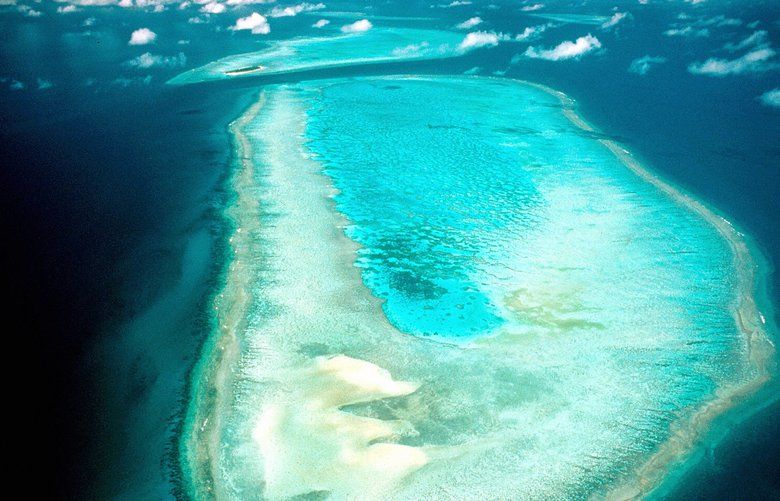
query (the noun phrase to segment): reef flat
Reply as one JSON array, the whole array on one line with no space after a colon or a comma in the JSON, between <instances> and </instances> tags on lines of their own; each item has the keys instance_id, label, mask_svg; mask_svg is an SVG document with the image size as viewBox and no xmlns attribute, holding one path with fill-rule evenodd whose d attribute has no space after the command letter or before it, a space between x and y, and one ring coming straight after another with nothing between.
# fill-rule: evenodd
<instances>
[{"instance_id":1,"label":"reef flat","mask_svg":"<svg viewBox=\"0 0 780 501\"><path fill-rule=\"evenodd\" d=\"M317 81L264 88L261 100L232 126L236 147L233 201L225 212L236 228L230 240L234 250L216 306L215 331L195 375L181 458L192 497L226 499L312 497L398 499L630 497L648 495L670 468L681 461L712 420L766 381L773 350L753 297L756 266L741 235L704 205L654 176L617 144L586 125L564 95L529 83L498 79L454 77L387 77Z\"/></svg>"},{"instance_id":2,"label":"reef flat","mask_svg":"<svg viewBox=\"0 0 780 501\"><path fill-rule=\"evenodd\" d=\"M266 75L287 73L297 71L338 67L359 64L435 59L458 56L458 45L463 38L462 34L445 30L378 27L365 32L350 33L319 37L303 37L286 40L269 41L267 47L259 51L232 55L182 73L167 81L172 85L183 85L212 80L220 80L260 74Z\"/></svg>"}]
</instances>

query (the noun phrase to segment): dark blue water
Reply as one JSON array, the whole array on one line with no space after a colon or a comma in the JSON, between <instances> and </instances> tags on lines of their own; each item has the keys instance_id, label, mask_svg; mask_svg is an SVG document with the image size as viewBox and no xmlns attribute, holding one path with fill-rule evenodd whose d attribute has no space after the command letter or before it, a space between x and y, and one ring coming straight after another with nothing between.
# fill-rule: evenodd
<instances>
[{"instance_id":1,"label":"dark blue water","mask_svg":"<svg viewBox=\"0 0 780 501\"><path fill-rule=\"evenodd\" d=\"M46 15L27 19L8 8L0 16L0 77L22 80L28 88L17 92L0 85L0 217L4 238L2 268L11 296L8 319L23 325L9 330L7 353L28 366L27 374L9 373L12 401L19 403L19 422L36 457L25 466L49 471L47 486L53 493L161 497L176 490L170 450L188 370L206 333L206 305L219 271L222 224L216 213L225 198L222 188L231 149L225 126L246 106L259 84L297 78L392 72L458 73L477 67L483 75L506 70L506 76L543 82L577 98L582 114L608 135L614 136L661 174L704 199L753 236L775 266L780 259L780 233L777 222L780 194L780 111L762 105L756 96L780 85L780 71L719 78L690 75L685 66L710 56L731 57L719 47L751 32L744 24L758 19L772 46L778 46L779 3L766 1L625 7L635 16L611 32L584 25L562 25L536 43L545 46L593 32L605 49L579 61L555 62L522 59L512 66L509 61L526 47L510 43L447 61L368 67L177 88L161 85L182 68L131 69L122 63L147 50L169 56L186 53L188 67L260 47L262 38L223 29L245 10L203 26L186 23L193 11L152 14L138 10L93 8L58 16L51 4L35 5ZM780 412L776 404L741 423L690 472L672 498L777 498ZM478 5L453 9L429 9L430 2L398 3L374 7L372 13L438 15L441 29L478 14L489 23L487 28L515 33L541 20L526 17L514 7L490 8ZM742 26L712 27L710 38L674 39L660 35L682 10L703 17L720 14L745 20ZM274 22L272 36L282 38L306 31L316 16ZM130 31L144 25L161 34L154 47L128 47ZM631 60L649 54L669 59L643 76L627 73ZM613 4L597 2L582 7L563 3L549 11L609 14ZM769 280L776 305L780 279L774 273ZM37 78L53 82L52 88L38 90ZM350 4L328 4L333 10L350 9ZM81 27L85 19L96 17L92 27Z\"/></svg>"},{"instance_id":2,"label":"dark blue water","mask_svg":"<svg viewBox=\"0 0 780 501\"><path fill-rule=\"evenodd\" d=\"M24 361L26 380L37 382L19 387L20 418L27 433L26 448L38 451L29 468L45 469L48 488L54 497L75 497L87 493L100 499L149 488L142 497L155 497L173 490L170 450L188 371L204 334L206 303L219 259L221 226L212 213L221 205L220 184L230 152L225 129L230 119L247 105L246 91L213 93L195 87L175 94L157 85L111 83L127 76L118 63L131 56L123 40L113 39L113 27L96 39L67 33L74 26L60 26L65 19L53 19L51 23L29 23L2 17L1 73L30 83L39 74L56 84L49 90L1 91L3 222L5 243L3 267L13 300L11 314L26 327L14 333L10 350ZM147 329L136 329L133 323L167 299L175 306L157 310Z\"/></svg>"}]
</instances>

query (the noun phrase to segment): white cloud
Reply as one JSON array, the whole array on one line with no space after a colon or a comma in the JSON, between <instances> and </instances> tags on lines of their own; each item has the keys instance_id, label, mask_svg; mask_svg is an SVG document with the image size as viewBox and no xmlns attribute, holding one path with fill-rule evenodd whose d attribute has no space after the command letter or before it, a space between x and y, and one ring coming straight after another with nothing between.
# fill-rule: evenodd
<instances>
[{"instance_id":1,"label":"white cloud","mask_svg":"<svg viewBox=\"0 0 780 501\"><path fill-rule=\"evenodd\" d=\"M87 7L92 6L106 6L115 4L118 2L115 0L68 0L68 4L69 3L79 6ZM59 1L64 1L62 0L56 0Z\"/></svg>"},{"instance_id":2,"label":"white cloud","mask_svg":"<svg viewBox=\"0 0 780 501\"><path fill-rule=\"evenodd\" d=\"M728 26L740 26L744 22L740 19L732 18L725 17L724 15L719 15L711 18L706 18L696 22L695 24L706 26L715 26L719 27Z\"/></svg>"},{"instance_id":3,"label":"white cloud","mask_svg":"<svg viewBox=\"0 0 780 501\"><path fill-rule=\"evenodd\" d=\"M645 75L654 65L663 64L668 60L664 57L647 55L633 60L630 65L628 71L634 73L641 75Z\"/></svg>"},{"instance_id":4,"label":"white cloud","mask_svg":"<svg viewBox=\"0 0 780 501\"><path fill-rule=\"evenodd\" d=\"M223 13L226 9L225 5L220 3L214 2L209 2L203 6L199 11L210 14L219 14Z\"/></svg>"},{"instance_id":5,"label":"white cloud","mask_svg":"<svg viewBox=\"0 0 780 501\"><path fill-rule=\"evenodd\" d=\"M244 5L257 4L261 4L272 3L276 0L227 0L225 4L232 6Z\"/></svg>"},{"instance_id":6,"label":"white cloud","mask_svg":"<svg viewBox=\"0 0 780 501\"><path fill-rule=\"evenodd\" d=\"M115 0L108 1L104 0L67 0L73 3L79 4L83 6L91 5L108 5L115 4L123 8L129 8L150 9L154 12L161 12L165 10L165 5L169 3L174 3L179 0L119 0L118 2Z\"/></svg>"},{"instance_id":7,"label":"white cloud","mask_svg":"<svg viewBox=\"0 0 780 501\"><path fill-rule=\"evenodd\" d=\"M780 88L775 88L764 93L759 98L764 105L780 108Z\"/></svg>"},{"instance_id":8,"label":"white cloud","mask_svg":"<svg viewBox=\"0 0 780 501\"><path fill-rule=\"evenodd\" d=\"M128 45L144 45L154 43L157 37L156 33L155 33L147 28L141 28L132 32Z\"/></svg>"},{"instance_id":9,"label":"white cloud","mask_svg":"<svg viewBox=\"0 0 780 501\"><path fill-rule=\"evenodd\" d=\"M539 10L543 8L544 8L544 4L540 3L535 3L537 4L528 5L521 8L521 11L527 12Z\"/></svg>"},{"instance_id":10,"label":"white cloud","mask_svg":"<svg viewBox=\"0 0 780 501\"><path fill-rule=\"evenodd\" d=\"M523 32L515 36L515 41L528 41L533 39L537 37L548 28L552 25L548 23L549 24L526 27Z\"/></svg>"},{"instance_id":11,"label":"white cloud","mask_svg":"<svg viewBox=\"0 0 780 501\"><path fill-rule=\"evenodd\" d=\"M469 29L474 27L482 23L484 21L479 17L475 16L468 19L460 24L456 25L456 28L461 29Z\"/></svg>"},{"instance_id":12,"label":"white cloud","mask_svg":"<svg viewBox=\"0 0 780 501\"><path fill-rule=\"evenodd\" d=\"M293 17L300 13L324 9L326 6L322 3L313 4L304 2L293 6L284 7L284 8L278 6L273 8L268 15L273 18L284 17Z\"/></svg>"},{"instance_id":13,"label":"white cloud","mask_svg":"<svg viewBox=\"0 0 780 501\"><path fill-rule=\"evenodd\" d=\"M76 12L79 10L78 7L72 4L69 4L65 6L60 6L57 8L57 12L62 14Z\"/></svg>"},{"instance_id":14,"label":"white cloud","mask_svg":"<svg viewBox=\"0 0 780 501\"><path fill-rule=\"evenodd\" d=\"M677 19L689 22L686 23L673 23L663 34L670 37L678 36L681 37L706 37L710 35L710 28L715 28L727 26L740 26L744 22L740 19L734 18L729 18L723 15L714 16L709 18L705 17L693 18L686 14L678 14Z\"/></svg>"},{"instance_id":15,"label":"white cloud","mask_svg":"<svg viewBox=\"0 0 780 501\"><path fill-rule=\"evenodd\" d=\"M16 10L26 17L39 17L44 14L40 11L36 10L26 5L19 5Z\"/></svg>"},{"instance_id":16,"label":"white cloud","mask_svg":"<svg viewBox=\"0 0 780 501\"><path fill-rule=\"evenodd\" d=\"M611 28L630 16L630 13L626 12L615 12L610 18L600 26L605 29Z\"/></svg>"},{"instance_id":17,"label":"white cloud","mask_svg":"<svg viewBox=\"0 0 780 501\"><path fill-rule=\"evenodd\" d=\"M146 69L156 67L178 67L186 65L186 56L182 53L180 53L176 56L165 56L155 55L147 52L139 56L124 63L125 66L133 68Z\"/></svg>"},{"instance_id":18,"label":"white cloud","mask_svg":"<svg viewBox=\"0 0 780 501\"><path fill-rule=\"evenodd\" d=\"M326 19L320 19L313 24L312 27L317 28L322 28L330 23L330 21Z\"/></svg>"},{"instance_id":19,"label":"white cloud","mask_svg":"<svg viewBox=\"0 0 780 501\"><path fill-rule=\"evenodd\" d=\"M457 48L461 51L465 51L477 48L489 46L494 46L498 45L499 41L507 40L509 36L500 33L481 31L468 33L461 42Z\"/></svg>"},{"instance_id":20,"label":"white cloud","mask_svg":"<svg viewBox=\"0 0 780 501\"><path fill-rule=\"evenodd\" d=\"M453 0L450 4L442 5L440 5L440 7L449 8L461 6L471 5L472 3L471 1L467 0Z\"/></svg>"},{"instance_id":21,"label":"white cloud","mask_svg":"<svg viewBox=\"0 0 780 501\"><path fill-rule=\"evenodd\" d=\"M579 58L583 55L593 51L602 47L601 42L595 37L589 34L578 38L574 42L570 41L565 41L551 49L545 49L533 47L529 47L524 54L527 57L554 61Z\"/></svg>"},{"instance_id":22,"label":"white cloud","mask_svg":"<svg viewBox=\"0 0 780 501\"><path fill-rule=\"evenodd\" d=\"M418 44L411 44L404 47L394 49L391 53L395 56L406 56L418 54L429 47L429 43L425 41Z\"/></svg>"},{"instance_id":23,"label":"white cloud","mask_svg":"<svg viewBox=\"0 0 780 501\"><path fill-rule=\"evenodd\" d=\"M54 85L51 81L39 78L37 78L36 81L38 90L43 90L50 89Z\"/></svg>"},{"instance_id":24,"label":"white cloud","mask_svg":"<svg viewBox=\"0 0 780 501\"><path fill-rule=\"evenodd\" d=\"M235 24L231 29L236 31L241 30L249 30L254 34L266 34L270 33L270 27L266 17L254 11L251 15L238 19Z\"/></svg>"},{"instance_id":25,"label":"white cloud","mask_svg":"<svg viewBox=\"0 0 780 501\"><path fill-rule=\"evenodd\" d=\"M710 34L707 28L696 29L691 26L686 26L682 28L671 28L663 32L664 35L670 37L678 36L683 37L706 37Z\"/></svg>"},{"instance_id":26,"label":"white cloud","mask_svg":"<svg viewBox=\"0 0 780 501\"><path fill-rule=\"evenodd\" d=\"M736 52L747 48L764 44L767 40L768 32L764 30L760 30L753 33L747 37L736 43L728 43L723 48L731 52Z\"/></svg>"},{"instance_id":27,"label":"white cloud","mask_svg":"<svg viewBox=\"0 0 780 501\"><path fill-rule=\"evenodd\" d=\"M677 19L689 22L686 23L673 23L663 34L667 36L694 37L706 37L710 35L710 28L714 27L735 26L740 26L743 22L741 19L731 18L721 15L710 17L701 17L694 19L690 16L686 14L678 14Z\"/></svg>"},{"instance_id":28,"label":"white cloud","mask_svg":"<svg viewBox=\"0 0 780 501\"><path fill-rule=\"evenodd\" d=\"M731 60L716 58L710 58L703 62L695 62L690 64L688 68L689 72L696 74L719 77L748 73L757 73L766 71L777 68L778 64L770 60L777 54L771 47L760 47L736 59Z\"/></svg>"},{"instance_id":29,"label":"white cloud","mask_svg":"<svg viewBox=\"0 0 780 501\"><path fill-rule=\"evenodd\" d=\"M112 85L117 85L123 87L127 87L133 85L149 85L152 80L152 75L148 75L144 77L139 77L127 78L121 77L116 79L111 82Z\"/></svg>"},{"instance_id":30,"label":"white cloud","mask_svg":"<svg viewBox=\"0 0 780 501\"><path fill-rule=\"evenodd\" d=\"M371 22L366 19L362 19L355 22L351 24L345 25L341 27L341 31L345 33L351 33L364 32L370 30L373 26Z\"/></svg>"}]
</instances>

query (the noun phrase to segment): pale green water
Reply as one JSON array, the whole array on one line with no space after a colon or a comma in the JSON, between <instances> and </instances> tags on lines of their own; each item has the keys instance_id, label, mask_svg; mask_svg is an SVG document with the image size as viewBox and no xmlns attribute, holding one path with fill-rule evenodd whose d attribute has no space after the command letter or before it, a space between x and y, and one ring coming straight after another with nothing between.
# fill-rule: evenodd
<instances>
[{"instance_id":1,"label":"pale green water","mask_svg":"<svg viewBox=\"0 0 780 501\"><path fill-rule=\"evenodd\" d=\"M436 59L458 55L458 45L463 38L463 34L443 30L375 27L368 31L319 37L307 37L269 42L267 48L259 51L228 56L176 76L167 83L176 85L189 84L205 81L240 77L250 75L287 73L294 71L325 68L367 63ZM238 70L251 70L245 73L230 74Z\"/></svg>"},{"instance_id":2,"label":"pale green water","mask_svg":"<svg viewBox=\"0 0 780 501\"><path fill-rule=\"evenodd\" d=\"M243 130L250 145L254 178L235 181L240 196L232 209L237 226L252 233L233 237L254 244L237 248L233 266L241 266L242 283L226 283L226 296L247 290L250 297L236 338L229 376L212 387L225 398L216 409L194 407L185 450L194 493L236 499L329 493L335 498L567 498L606 493L636 480L636 473L658 450L672 451L659 470L686 453L683 443L668 447L671 431L698 429L688 421L709 401L755 379L761 371L748 360L748 345L733 321L738 277L727 241L702 217L633 173L608 148L564 117L558 98L533 86L505 80L413 77L323 81L266 88L263 109ZM256 200L260 209L241 212L249 200Z\"/></svg>"}]
</instances>

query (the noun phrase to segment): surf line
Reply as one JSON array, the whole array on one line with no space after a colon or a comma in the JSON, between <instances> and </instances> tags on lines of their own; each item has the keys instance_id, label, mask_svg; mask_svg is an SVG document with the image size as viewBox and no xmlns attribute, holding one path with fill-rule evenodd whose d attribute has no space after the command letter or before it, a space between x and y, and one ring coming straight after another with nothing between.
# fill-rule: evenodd
<instances>
[{"instance_id":1,"label":"surf line","mask_svg":"<svg viewBox=\"0 0 780 501\"><path fill-rule=\"evenodd\" d=\"M640 164L628 151L612 140L598 137L597 141L607 148L632 172L661 191L679 205L699 216L713 227L728 244L732 254L732 263L737 275L737 284L731 314L746 346L748 360L755 372L755 377L743 383L720 388L713 399L703 404L687 419L677 422L670 431L671 435L648 460L641 464L630 478L607 493L607 499L631 499L644 497L659 485L674 463L683 460L705 434L713 420L738 404L752 394L771 379L770 365L775 351L774 346L767 333L764 318L755 301L756 271L757 267L748 245L740 232L729 222L702 203L680 189L665 181ZM563 113L575 126L586 132L598 132L577 113L575 101L562 92L537 83L522 81L557 98L561 104Z\"/></svg>"},{"instance_id":2,"label":"surf line","mask_svg":"<svg viewBox=\"0 0 780 501\"><path fill-rule=\"evenodd\" d=\"M236 202L227 205L223 214L234 230L229 238L230 259L222 283L222 288L213 301L215 323L191 376L190 402L187 410L179 452L185 489L192 498L219 498L220 494L215 472L221 439L221 411L231 405L231 393L224 388L229 388L232 380L231 368L239 356L239 333L245 329L251 302L250 283L254 275L250 270L251 256L256 254L258 243L251 237L260 226L260 201L255 189L255 172L251 142L243 131L257 117L265 103L266 97L263 91L252 105L237 119L229 125L229 131L234 140L234 167L229 184Z\"/></svg>"}]
</instances>

